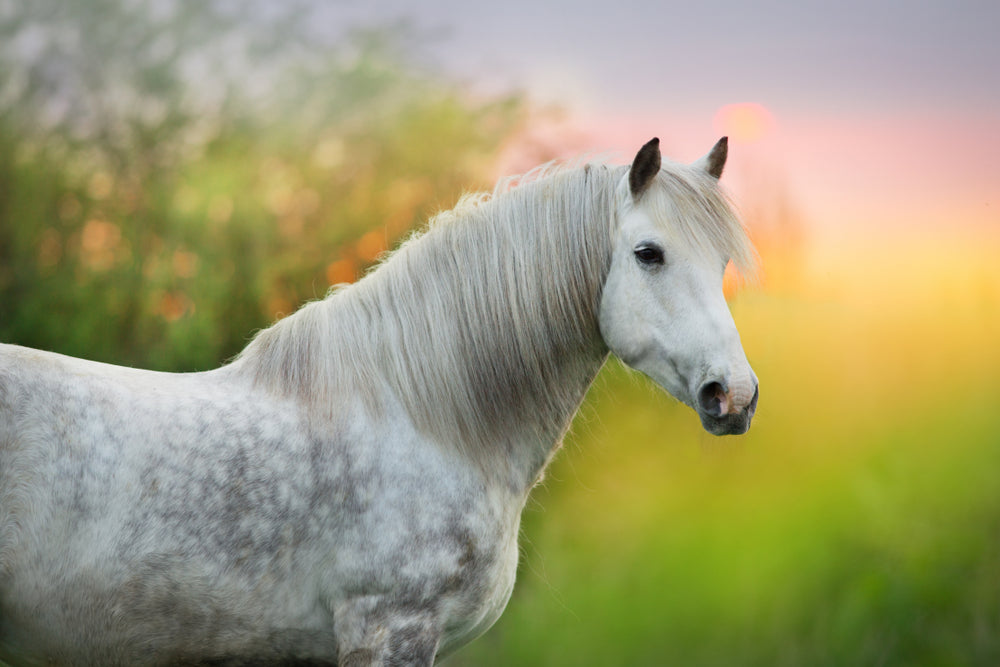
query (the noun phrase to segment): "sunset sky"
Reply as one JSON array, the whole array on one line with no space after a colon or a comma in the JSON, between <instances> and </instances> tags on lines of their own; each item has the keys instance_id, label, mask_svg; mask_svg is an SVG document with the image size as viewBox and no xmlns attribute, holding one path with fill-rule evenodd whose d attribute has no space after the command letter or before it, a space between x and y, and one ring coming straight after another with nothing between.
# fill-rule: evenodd
<instances>
[{"instance_id":1,"label":"sunset sky","mask_svg":"<svg viewBox=\"0 0 1000 667\"><path fill-rule=\"evenodd\" d=\"M554 104L566 109L567 151L618 151L627 156L652 135L659 135L668 154L685 161L699 157L723 132L733 139L728 183L740 200L753 199L757 189L781 190L815 235L834 238L846 230L911 228L935 234L995 231L1000 225L1000 41L996 37L1000 6L993 0L847 0L839 3L720 0L713 2L588 2L515 0L499 3L473 3L457 0L427 0L416 10L404 0L392 0L363 7L332 6L329 25L341 27L406 18L425 39L425 65L460 79L477 91L524 90L539 104ZM729 105L749 105L735 115L719 111Z\"/></svg>"}]
</instances>

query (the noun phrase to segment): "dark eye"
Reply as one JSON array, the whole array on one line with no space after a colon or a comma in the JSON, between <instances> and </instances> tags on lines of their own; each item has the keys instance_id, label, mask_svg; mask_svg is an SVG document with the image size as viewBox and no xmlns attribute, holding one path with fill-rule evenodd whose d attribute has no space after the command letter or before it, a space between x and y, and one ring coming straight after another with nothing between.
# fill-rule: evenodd
<instances>
[{"instance_id":1,"label":"dark eye","mask_svg":"<svg viewBox=\"0 0 1000 667\"><path fill-rule=\"evenodd\" d=\"M634 251L635 256L640 263L647 265L660 265L664 263L664 257L663 250L658 246L654 244L645 244L636 248Z\"/></svg>"}]
</instances>

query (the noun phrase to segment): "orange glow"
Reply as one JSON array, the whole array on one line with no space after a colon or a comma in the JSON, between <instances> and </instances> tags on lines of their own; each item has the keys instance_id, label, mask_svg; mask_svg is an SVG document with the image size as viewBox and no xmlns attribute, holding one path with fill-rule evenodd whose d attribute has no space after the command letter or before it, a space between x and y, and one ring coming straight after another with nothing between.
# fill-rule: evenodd
<instances>
[{"instance_id":1,"label":"orange glow","mask_svg":"<svg viewBox=\"0 0 1000 667\"><path fill-rule=\"evenodd\" d=\"M329 264L326 268L326 277L329 285L335 285L345 283L353 283L357 278L357 268L354 262L348 259L340 259Z\"/></svg>"},{"instance_id":2,"label":"orange glow","mask_svg":"<svg viewBox=\"0 0 1000 667\"><path fill-rule=\"evenodd\" d=\"M387 244L384 231L380 229L376 229L365 234L359 239L356 248L358 256L366 262L374 262L381 254L387 250Z\"/></svg>"},{"instance_id":3,"label":"orange glow","mask_svg":"<svg viewBox=\"0 0 1000 667\"><path fill-rule=\"evenodd\" d=\"M87 221L82 230L80 237L80 252L81 262L90 270L96 272L103 272L112 268L118 258L127 259L127 248L122 238L121 230L116 224L95 218Z\"/></svg>"},{"instance_id":4,"label":"orange glow","mask_svg":"<svg viewBox=\"0 0 1000 667\"><path fill-rule=\"evenodd\" d=\"M194 312L195 308L194 304L187 295L181 292L167 292L161 297L159 305L159 313L167 322L174 322L185 316Z\"/></svg>"},{"instance_id":5,"label":"orange glow","mask_svg":"<svg viewBox=\"0 0 1000 667\"><path fill-rule=\"evenodd\" d=\"M731 140L744 143L751 143L759 140L767 134L773 125L773 117L769 111L760 104L752 103L739 103L722 106L715 114L714 123L716 130L728 136Z\"/></svg>"}]
</instances>

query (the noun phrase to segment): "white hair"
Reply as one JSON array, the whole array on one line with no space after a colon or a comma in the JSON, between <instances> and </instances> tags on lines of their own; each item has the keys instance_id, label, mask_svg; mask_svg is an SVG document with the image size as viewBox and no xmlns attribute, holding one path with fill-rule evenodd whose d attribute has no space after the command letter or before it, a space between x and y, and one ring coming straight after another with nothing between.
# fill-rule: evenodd
<instances>
[{"instance_id":1,"label":"white hair","mask_svg":"<svg viewBox=\"0 0 1000 667\"><path fill-rule=\"evenodd\" d=\"M583 393L578 381L567 386L566 363L595 358L600 361L584 375L588 385L608 352L598 330L598 310L620 212L631 203L625 167L588 164L565 166L548 165L520 179L502 181L493 194L465 195L454 209L438 214L423 233L416 234L358 283L335 288L324 300L313 302L258 334L236 362L247 365L257 384L303 396L328 413L347 396L360 396L370 411L381 411L386 388L404 407L417 427L435 441L452 445L480 460L488 443L511 443L511 438L548 436L542 433L525 434L522 427L555 423L564 431ZM681 165L666 165L646 196L694 247L716 248L745 271L752 267L752 246L713 180ZM519 434L510 423L510 414L524 415ZM552 443L538 443L547 457Z\"/></svg>"},{"instance_id":2,"label":"white hair","mask_svg":"<svg viewBox=\"0 0 1000 667\"><path fill-rule=\"evenodd\" d=\"M659 173L641 197L642 206L649 208L653 219L667 221L667 232L680 243L705 257L721 257L730 261L741 276L752 278L757 274L758 256L741 221L734 213L734 206L723 190L719 188L717 179L701 169L692 166L665 161Z\"/></svg>"}]
</instances>

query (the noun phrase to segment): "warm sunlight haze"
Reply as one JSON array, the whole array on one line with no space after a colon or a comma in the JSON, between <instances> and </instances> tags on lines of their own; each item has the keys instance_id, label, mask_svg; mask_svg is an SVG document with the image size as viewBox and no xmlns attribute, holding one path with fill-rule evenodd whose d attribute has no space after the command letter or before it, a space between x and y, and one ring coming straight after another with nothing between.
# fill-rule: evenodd
<instances>
[{"instance_id":1,"label":"warm sunlight haze","mask_svg":"<svg viewBox=\"0 0 1000 667\"><path fill-rule=\"evenodd\" d=\"M736 103L723 106L716 112L713 122L715 130L722 135L728 135L732 141L740 143L753 143L763 138L771 129L773 118L768 110L760 104L752 103Z\"/></svg>"}]
</instances>

